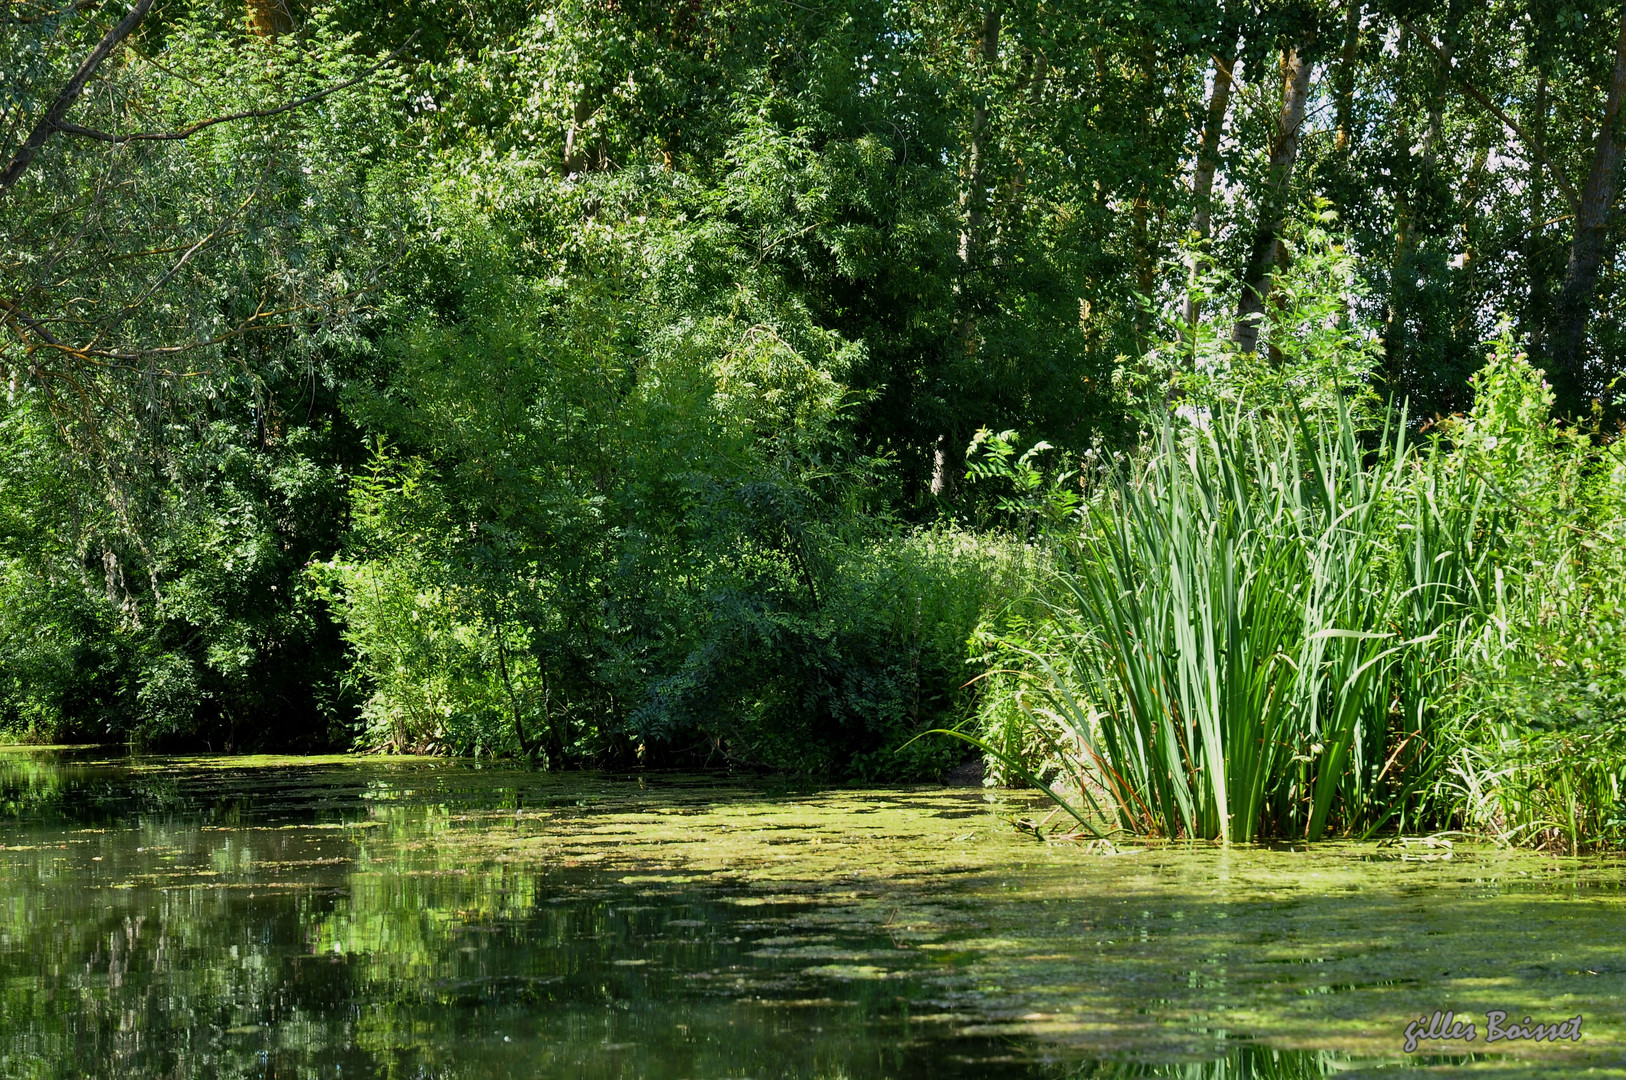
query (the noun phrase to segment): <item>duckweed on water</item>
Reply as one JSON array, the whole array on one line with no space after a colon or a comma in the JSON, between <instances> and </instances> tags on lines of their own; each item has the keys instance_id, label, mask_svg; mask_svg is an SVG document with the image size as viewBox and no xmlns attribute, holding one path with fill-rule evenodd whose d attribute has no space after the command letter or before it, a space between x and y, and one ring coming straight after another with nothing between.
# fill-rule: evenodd
<instances>
[{"instance_id":1,"label":"duckweed on water","mask_svg":"<svg viewBox=\"0 0 1626 1080\"><path fill-rule=\"evenodd\" d=\"M1010 828L1008 816L1033 809L1027 796L935 788L767 794L748 786L678 777L553 776L419 759L111 760L54 753L0 754L0 962L6 1003L0 1022L0 1076L810 1077L1308 1077L1380 1069L1543 1076L1626 1071L1626 866L1455 846L1322 845L1310 850L1167 846L1103 850L1033 841ZM1407 1022L1441 1008L1480 1019L1492 1007L1553 1020L1585 1016L1581 1042L1503 1047L1435 1043L1430 1058L1400 1052Z\"/></svg>"}]
</instances>

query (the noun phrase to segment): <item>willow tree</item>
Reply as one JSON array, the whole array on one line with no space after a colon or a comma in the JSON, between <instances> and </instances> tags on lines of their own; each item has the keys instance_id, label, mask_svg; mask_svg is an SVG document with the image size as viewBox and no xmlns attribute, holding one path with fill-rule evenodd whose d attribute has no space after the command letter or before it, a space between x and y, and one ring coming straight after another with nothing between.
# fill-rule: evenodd
<instances>
[{"instance_id":1,"label":"willow tree","mask_svg":"<svg viewBox=\"0 0 1626 1080\"><path fill-rule=\"evenodd\" d=\"M333 540L337 517L292 512L293 502L332 497L326 480L277 486L276 470L297 467L302 453L287 447L326 422L334 358L363 324L383 268L396 256L395 231L366 176L402 128L393 108L393 61L356 54L347 39L319 21L275 37L256 34L241 2L177 8L36 1L9 5L0 26L0 49L8 58L0 149L0 427L6 526L0 530L0 591L38 622L42 639L123 667L91 672L63 691L72 700L101 701L108 717L137 711L133 695L148 695L156 728L187 730L231 710L234 725L278 708L309 715L318 671L321 629L289 600L289 572ZM23 663L8 644L5 671Z\"/></svg>"}]
</instances>

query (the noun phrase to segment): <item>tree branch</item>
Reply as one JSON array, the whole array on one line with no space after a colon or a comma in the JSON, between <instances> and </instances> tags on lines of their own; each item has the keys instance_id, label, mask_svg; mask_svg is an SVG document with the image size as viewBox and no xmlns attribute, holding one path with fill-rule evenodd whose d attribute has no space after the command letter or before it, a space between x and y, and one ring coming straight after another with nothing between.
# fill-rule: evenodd
<instances>
[{"instance_id":1,"label":"tree branch","mask_svg":"<svg viewBox=\"0 0 1626 1080\"><path fill-rule=\"evenodd\" d=\"M316 304L300 303L274 310L266 310L261 301L254 313L231 328L216 335L179 345L163 346L127 351L75 346L62 341L47 331L41 320L30 317L11 301L0 296L0 310L10 317L1 320L18 322L40 340L36 343L22 342L27 352L43 349L98 367L111 368L114 362L124 365L149 364L156 358L179 355L220 344L259 329L290 328L293 322L270 322L311 310ZM335 295L331 300L352 299L376 288L375 283ZM183 372L160 370L156 373L169 377L192 377L203 373L199 371Z\"/></svg>"},{"instance_id":2,"label":"tree branch","mask_svg":"<svg viewBox=\"0 0 1626 1080\"><path fill-rule=\"evenodd\" d=\"M241 204L224 218L216 228L187 248L179 260L154 282L136 299L117 311L101 320L105 325L134 311L166 283L200 250L223 231L260 194L261 186L257 186Z\"/></svg>"},{"instance_id":3,"label":"tree branch","mask_svg":"<svg viewBox=\"0 0 1626 1080\"><path fill-rule=\"evenodd\" d=\"M1418 33L1413 27L1413 32L1435 53L1446 71L1468 95L1524 142L1550 174L1554 183L1570 202L1573 210L1579 207L1579 195L1551 160L1541 140L1526 131L1503 110L1467 79L1453 61L1449 53L1427 33Z\"/></svg>"},{"instance_id":4,"label":"tree branch","mask_svg":"<svg viewBox=\"0 0 1626 1080\"><path fill-rule=\"evenodd\" d=\"M51 335L38 320L31 318L16 305L0 296L0 307L14 319L22 324L42 339L46 344L59 349L66 349L70 348Z\"/></svg>"},{"instance_id":5,"label":"tree branch","mask_svg":"<svg viewBox=\"0 0 1626 1080\"><path fill-rule=\"evenodd\" d=\"M353 78L314 93L272 108L248 110L202 120L172 132L141 132L122 135L113 134L85 127L63 120L56 123L55 128L63 133L114 144L144 141L173 141L184 140L205 129L219 124L246 119L276 116L319 101L366 80L398 57L410 46L417 35L416 30L401 47Z\"/></svg>"},{"instance_id":6,"label":"tree branch","mask_svg":"<svg viewBox=\"0 0 1626 1080\"><path fill-rule=\"evenodd\" d=\"M134 31L152 5L153 0L137 0L136 4L125 17L107 32L81 64L57 98L38 121L25 142L0 174L0 199L4 198L31 164L46 141L59 127L69 110L81 95L87 82L111 52Z\"/></svg>"}]
</instances>

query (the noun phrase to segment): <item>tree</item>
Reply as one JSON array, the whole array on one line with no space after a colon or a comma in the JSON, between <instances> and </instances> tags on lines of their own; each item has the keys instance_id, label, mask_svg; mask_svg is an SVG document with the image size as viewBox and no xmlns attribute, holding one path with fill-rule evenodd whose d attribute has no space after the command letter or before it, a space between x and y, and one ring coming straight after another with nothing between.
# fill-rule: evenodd
<instances>
[{"instance_id":1,"label":"tree","mask_svg":"<svg viewBox=\"0 0 1626 1080\"><path fill-rule=\"evenodd\" d=\"M1549 374L1559 399L1572 408L1599 390L1600 378L1588 369L1587 329L1593 312L1600 270L1616 245L1610 230L1615 220L1621 163L1626 156L1626 133L1621 132L1622 107L1626 102L1626 7L1622 8L1613 56L1613 63L1585 182L1575 203L1574 237L1554 313L1554 323L1543 350L1551 362Z\"/></svg>"},{"instance_id":2,"label":"tree","mask_svg":"<svg viewBox=\"0 0 1626 1080\"><path fill-rule=\"evenodd\" d=\"M1259 202L1259 219L1247 262L1241 276L1241 290L1233 339L1244 353L1254 352L1257 343L1259 318L1270 294L1270 276L1279 261L1281 238L1294 166L1297 160L1313 69L1307 43L1296 43L1283 50L1281 64L1281 107L1270 148L1268 172Z\"/></svg>"},{"instance_id":3,"label":"tree","mask_svg":"<svg viewBox=\"0 0 1626 1080\"><path fill-rule=\"evenodd\" d=\"M331 35L316 38L310 51L265 46L233 54L212 45L207 19L162 26L183 73L178 76L124 47L142 28L152 0L139 0L72 65L75 45L95 32L79 5L40 6L35 18L7 23L12 45L23 54L43 57L16 88L8 132L28 131L0 171L0 202L7 210L0 238L0 309L9 338L0 349L13 389L32 384L62 415L76 415L93 442L98 413L139 383L149 409L159 404L149 391L164 381L205 372L222 345L252 332L288 327L301 312L330 313L367 286L312 291L273 266L278 259L268 236L289 220L289 202L311 172L275 124L375 77L396 55L362 68ZM152 119L179 121L159 130L143 130ZM93 76L101 81L93 101L84 98ZM86 124L69 118L83 100ZM254 101L272 95L284 99L269 106ZM218 107L195 120L199 104ZM220 290L242 291L220 304Z\"/></svg>"}]
</instances>

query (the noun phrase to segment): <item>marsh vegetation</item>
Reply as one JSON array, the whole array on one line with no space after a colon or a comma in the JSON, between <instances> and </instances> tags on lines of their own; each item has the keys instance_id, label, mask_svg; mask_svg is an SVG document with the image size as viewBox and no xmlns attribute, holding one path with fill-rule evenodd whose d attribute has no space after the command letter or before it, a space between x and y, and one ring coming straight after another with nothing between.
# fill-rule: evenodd
<instances>
[{"instance_id":1,"label":"marsh vegetation","mask_svg":"<svg viewBox=\"0 0 1626 1080\"><path fill-rule=\"evenodd\" d=\"M1626 837L1626 471L1619 442L1618 118L1626 93L1626 21L1609 4L1516 2L1432 10L1383 2L767 2L187 0L106 4L18 0L0 19L0 733L20 742L81 741L165 751L359 751L507 760L543 769L719 769L812 783L940 779L976 746L994 781L1037 785L1065 804L1041 831L1230 843L1438 834L1573 853L1617 849Z\"/></svg>"}]
</instances>

